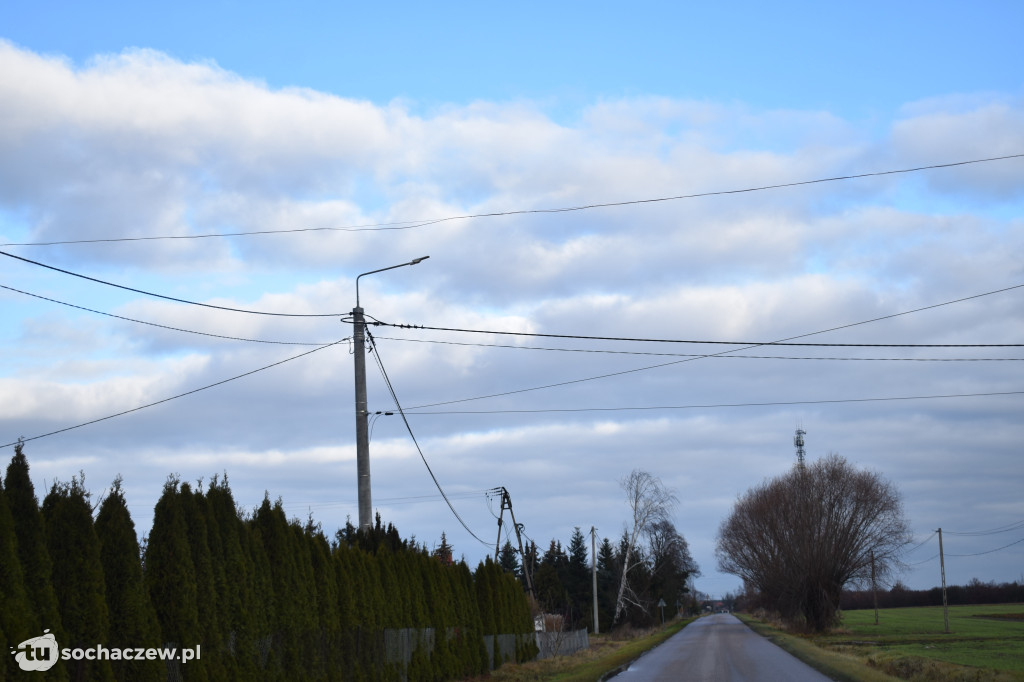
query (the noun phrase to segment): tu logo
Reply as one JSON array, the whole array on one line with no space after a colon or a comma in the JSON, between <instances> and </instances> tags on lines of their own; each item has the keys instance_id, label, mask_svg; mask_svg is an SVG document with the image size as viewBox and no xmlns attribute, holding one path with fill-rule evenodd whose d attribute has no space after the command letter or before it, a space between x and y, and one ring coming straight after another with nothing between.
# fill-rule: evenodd
<instances>
[{"instance_id":1,"label":"tu logo","mask_svg":"<svg viewBox=\"0 0 1024 682\"><path fill-rule=\"evenodd\" d=\"M46 671L55 665L59 655L59 650L54 636L47 628L42 635L25 641L19 644L16 650L11 650L22 671Z\"/></svg>"}]
</instances>

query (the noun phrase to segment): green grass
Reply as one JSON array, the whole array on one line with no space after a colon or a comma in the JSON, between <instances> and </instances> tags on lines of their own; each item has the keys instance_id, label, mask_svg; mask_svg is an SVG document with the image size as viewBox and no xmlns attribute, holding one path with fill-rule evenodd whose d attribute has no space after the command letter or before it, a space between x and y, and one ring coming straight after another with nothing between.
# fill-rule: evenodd
<instances>
[{"instance_id":1,"label":"green grass","mask_svg":"<svg viewBox=\"0 0 1024 682\"><path fill-rule=\"evenodd\" d=\"M849 611L843 614L842 626L837 633L815 639L817 644L867 658L881 664L902 659L923 659L959 665L1020 673L1024 680L1024 606L1012 605L998 605L954 606L949 609L949 634L945 632L942 606L879 610L879 625L874 625L874 610Z\"/></svg>"},{"instance_id":2,"label":"green grass","mask_svg":"<svg viewBox=\"0 0 1024 682\"><path fill-rule=\"evenodd\" d=\"M897 679L889 675L877 667L870 666L863 658L855 654L823 647L813 638L784 632L778 625L759 620L747 614L736 613L738 617L753 630L792 655L830 678L839 682L891 682Z\"/></svg>"}]
</instances>

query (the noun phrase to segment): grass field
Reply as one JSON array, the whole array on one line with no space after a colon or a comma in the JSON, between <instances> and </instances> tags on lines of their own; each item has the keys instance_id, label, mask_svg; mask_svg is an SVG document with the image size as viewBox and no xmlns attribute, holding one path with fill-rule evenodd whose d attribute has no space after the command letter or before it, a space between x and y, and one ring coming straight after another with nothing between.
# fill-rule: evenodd
<instances>
[{"instance_id":1,"label":"grass field","mask_svg":"<svg viewBox=\"0 0 1024 682\"><path fill-rule=\"evenodd\" d=\"M887 672L908 679L955 679L956 669L947 670L950 676L942 677L938 671L943 667L933 662L968 666L976 672L982 669L1006 672L996 676L978 675L983 679L1024 680L1024 604L956 606L949 608L949 633L944 633L943 607L926 607L879 610L879 625L874 625L874 610L849 611L844 613L841 627L831 635L814 637L815 644L841 653L854 655ZM961 670L964 679L974 679L971 670Z\"/></svg>"}]
</instances>

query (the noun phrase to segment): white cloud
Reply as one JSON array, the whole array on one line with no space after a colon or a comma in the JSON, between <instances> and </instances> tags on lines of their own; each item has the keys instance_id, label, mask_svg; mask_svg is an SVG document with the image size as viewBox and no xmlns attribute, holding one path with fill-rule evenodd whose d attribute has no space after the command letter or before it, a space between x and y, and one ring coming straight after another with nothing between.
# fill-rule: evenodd
<instances>
[{"instance_id":1,"label":"white cloud","mask_svg":"<svg viewBox=\"0 0 1024 682\"><path fill-rule=\"evenodd\" d=\"M1010 153L1021 147L1021 101L996 94L914 104L887 126L848 121L826 111L760 111L738 104L645 97L599 100L558 123L532 102L480 102L416 113L401 101L384 106L306 90L276 90L208 63L184 63L148 50L99 58L82 67L0 43L0 210L29 227L23 241L340 227L651 198L752 187ZM361 303L378 320L443 327L625 337L770 341L878 317L1021 283L1020 161L1008 161L953 170L582 211L452 220L418 228L108 244L17 251L83 274L193 301L241 309L338 315L314 320L243 315L135 296L12 261L4 280L67 302L172 327L242 338L326 343L349 335L356 274L430 254L426 263L362 279ZM409 416L430 465L472 527L490 537L493 522L479 490L508 486L519 518L538 543L593 524L614 538L625 514L616 481L635 467L647 468L679 490L678 521L711 583L728 590L737 581L714 574L713 535L736 495L791 465L791 432L802 420L816 456L832 449L888 475L904 490L914 527L987 528L1019 512L1018 398L578 413L558 411L594 407L689 406L1020 390L1021 363L704 359L632 372L685 357L517 350L479 344L663 353L719 353L723 346L629 344L377 328L380 356L405 407L453 401L441 410L541 410L470 415ZM330 530L354 512L352 369L347 344L194 395L26 446L36 476L68 478L84 465L92 482L123 474L141 527L168 472L192 481L227 469L241 504L254 507L266 491L291 506L311 508ZM0 425L13 441L211 384L299 354L307 348L222 340L139 325L5 295ZM374 495L401 531L431 541L445 529L470 560L482 556L436 496L431 481L396 416L379 416L373 429ZM839 342L1016 343L1024 330L1024 310L1015 291L807 339ZM749 355L865 357L1017 357L1017 350L758 348ZM371 410L393 409L374 362L370 362Z\"/></svg>"}]
</instances>

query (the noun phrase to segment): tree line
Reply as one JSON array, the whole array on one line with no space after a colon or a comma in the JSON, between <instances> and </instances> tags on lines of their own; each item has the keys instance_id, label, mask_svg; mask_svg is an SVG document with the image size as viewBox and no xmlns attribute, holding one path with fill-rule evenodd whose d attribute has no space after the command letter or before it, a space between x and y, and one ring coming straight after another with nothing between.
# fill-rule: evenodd
<instances>
[{"instance_id":1,"label":"tree line","mask_svg":"<svg viewBox=\"0 0 1024 682\"><path fill-rule=\"evenodd\" d=\"M927 606L943 606L942 588L937 586L926 590L912 590L897 581L890 589L848 591L843 594L841 604L842 610L873 609L876 601L879 608L893 608ZM1024 582L1017 581L998 583L993 581L985 582L973 577L966 585L951 585L946 587L946 596L948 605L990 604L1005 603L1024 603Z\"/></svg>"},{"instance_id":2,"label":"tree line","mask_svg":"<svg viewBox=\"0 0 1024 682\"><path fill-rule=\"evenodd\" d=\"M271 504L268 496L252 513L241 512L225 477L216 477L205 487L169 478L155 507L152 531L141 547L128 509L120 477L96 507L81 477L53 485L40 506L35 494L23 448L17 445L0 490L0 638L12 648L48 629L62 648L201 647L201 660L179 667L185 680L269 679L348 680L445 680L480 675L509 658L528 661L536 655L529 604L519 583L488 558L472 572L464 561L453 561L446 540L434 553L414 540L403 540L392 525L383 526L379 516L370 532L358 531L349 523L330 539L310 517L305 523L286 517L280 501ZM164 680L169 676L165 662L149 660L57 660L48 680ZM515 652L488 654L484 636L517 633ZM411 650L398 657L388 649L388 634L397 631L414 641ZM0 679L21 679L15 657L8 655L0 669Z\"/></svg>"},{"instance_id":3,"label":"tree line","mask_svg":"<svg viewBox=\"0 0 1024 682\"><path fill-rule=\"evenodd\" d=\"M690 582L701 574L690 553L688 544L668 516L675 498L652 474L636 470L620 482L632 512L632 521L615 544L606 536L596 546L596 568L599 628L604 631L627 624L642 628L659 622L661 611L657 605L663 599L666 619L680 610L688 611L697 609ZM577 525L566 546L554 538L542 554L532 540L524 550L524 562L508 540L499 553L498 562L503 569L524 581L524 567L531 572L536 601L535 611L560 616L555 625L568 629L587 628L592 631L594 625L592 544Z\"/></svg>"}]
</instances>

